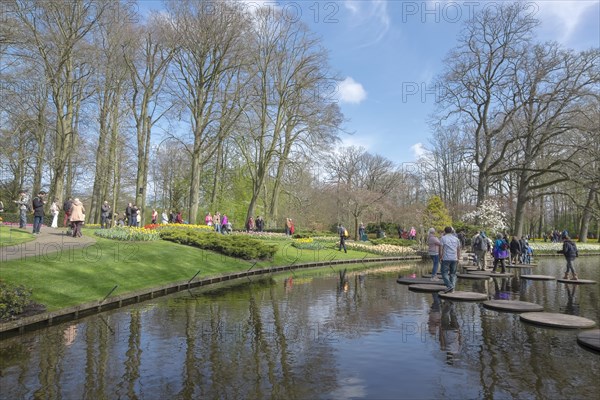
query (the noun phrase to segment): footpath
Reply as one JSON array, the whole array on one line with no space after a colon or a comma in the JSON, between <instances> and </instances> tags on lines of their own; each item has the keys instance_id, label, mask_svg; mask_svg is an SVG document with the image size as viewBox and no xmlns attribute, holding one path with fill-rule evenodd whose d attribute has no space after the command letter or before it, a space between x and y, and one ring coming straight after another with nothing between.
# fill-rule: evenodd
<instances>
[{"instance_id":1,"label":"footpath","mask_svg":"<svg viewBox=\"0 0 600 400\"><path fill-rule=\"evenodd\" d=\"M89 246L97 241L91 236L84 236L77 238L66 235L66 228L59 228L53 229L43 226L39 235L35 235L35 240L11 246L4 246L0 247L0 265L7 261L20 260L24 260L28 258L34 258L41 261L54 259L53 253L65 251L71 251ZM32 232L29 226L27 231Z\"/></svg>"}]
</instances>

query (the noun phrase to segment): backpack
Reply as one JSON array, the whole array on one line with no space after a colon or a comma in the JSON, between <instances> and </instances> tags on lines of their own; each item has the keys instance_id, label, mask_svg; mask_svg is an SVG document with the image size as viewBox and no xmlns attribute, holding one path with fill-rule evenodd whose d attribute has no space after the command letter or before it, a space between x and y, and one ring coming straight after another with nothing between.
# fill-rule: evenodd
<instances>
[{"instance_id":1,"label":"backpack","mask_svg":"<svg viewBox=\"0 0 600 400\"><path fill-rule=\"evenodd\" d=\"M508 250L510 246L509 245L507 241L503 239L501 244L500 247L501 250Z\"/></svg>"},{"instance_id":2,"label":"backpack","mask_svg":"<svg viewBox=\"0 0 600 400\"><path fill-rule=\"evenodd\" d=\"M484 251L488 249L484 240L481 236L477 236L474 243L474 249L478 251Z\"/></svg>"},{"instance_id":3,"label":"backpack","mask_svg":"<svg viewBox=\"0 0 600 400\"><path fill-rule=\"evenodd\" d=\"M349 233L348 233L347 229L344 228L343 236L345 237L349 237Z\"/></svg>"}]
</instances>

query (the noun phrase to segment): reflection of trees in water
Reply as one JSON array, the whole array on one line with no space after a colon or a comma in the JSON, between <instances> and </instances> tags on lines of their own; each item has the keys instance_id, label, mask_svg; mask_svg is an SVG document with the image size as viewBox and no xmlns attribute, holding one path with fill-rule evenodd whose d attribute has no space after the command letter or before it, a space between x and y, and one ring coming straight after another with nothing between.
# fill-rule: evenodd
<instances>
[{"instance_id":1,"label":"reflection of trees in water","mask_svg":"<svg viewBox=\"0 0 600 400\"><path fill-rule=\"evenodd\" d=\"M39 349L39 375L38 375L40 386L34 393L34 398L45 398L54 399L62 397L60 381L63 373L63 367L62 360L65 348L64 343L64 335L62 330L54 329L46 335L40 336Z\"/></svg>"}]
</instances>

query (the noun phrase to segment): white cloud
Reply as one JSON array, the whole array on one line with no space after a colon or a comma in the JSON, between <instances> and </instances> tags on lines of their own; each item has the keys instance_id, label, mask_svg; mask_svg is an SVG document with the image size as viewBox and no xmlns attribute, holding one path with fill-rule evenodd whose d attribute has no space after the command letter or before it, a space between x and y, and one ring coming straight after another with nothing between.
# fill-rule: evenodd
<instances>
[{"instance_id":1,"label":"white cloud","mask_svg":"<svg viewBox=\"0 0 600 400\"><path fill-rule=\"evenodd\" d=\"M338 96L340 101L345 103L358 104L367 98L367 93L361 84L355 81L352 77L348 77L338 84Z\"/></svg>"},{"instance_id":2,"label":"white cloud","mask_svg":"<svg viewBox=\"0 0 600 400\"><path fill-rule=\"evenodd\" d=\"M388 1L384 0L357 1L351 0L346 0L343 4L346 9L350 11L351 17L351 23L354 27L354 30L361 29L356 33L362 38L368 41L358 47L366 47L377 43L384 38L390 28L391 22L387 7Z\"/></svg>"},{"instance_id":3,"label":"white cloud","mask_svg":"<svg viewBox=\"0 0 600 400\"><path fill-rule=\"evenodd\" d=\"M418 142L410 147L411 152L412 152L415 159L418 160L428 154L428 150L425 147L421 142Z\"/></svg>"},{"instance_id":4,"label":"white cloud","mask_svg":"<svg viewBox=\"0 0 600 400\"><path fill-rule=\"evenodd\" d=\"M534 17L542 21L544 29L555 34L560 41L568 41L583 17L590 11L589 8L596 7L595 2L579 1L572 1L547 1L532 3L536 6L532 11Z\"/></svg>"}]
</instances>

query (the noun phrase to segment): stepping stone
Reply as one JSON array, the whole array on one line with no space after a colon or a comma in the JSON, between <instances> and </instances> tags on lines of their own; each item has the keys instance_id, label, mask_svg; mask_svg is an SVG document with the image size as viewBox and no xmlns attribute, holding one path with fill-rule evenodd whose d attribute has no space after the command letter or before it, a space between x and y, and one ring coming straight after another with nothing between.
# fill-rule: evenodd
<instances>
[{"instance_id":1,"label":"stepping stone","mask_svg":"<svg viewBox=\"0 0 600 400\"><path fill-rule=\"evenodd\" d=\"M590 328L594 327L596 325L595 321L582 317L558 313L538 312L528 312L520 315L520 319L525 322L531 323L537 325L552 327L569 329Z\"/></svg>"},{"instance_id":2,"label":"stepping stone","mask_svg":"<svg viewBox=\"0 0 600 400\"><path fill-rule=\"evenodd\" d=\"M431 278L432 276L432 274L423 274L422 277L425 278ZM441 277L441 273L437 273L436 275L437 277Z\"/></svg>"},{"instance_id":3,"label":"stepping stone","mask_svg":"<svg viewBox=\"0 0 600 400\"><path fill-rule=\"evenodd\" d=\"M476 271L479 269L475 266L469 266L467 267L463 267L464 270L469 271Z\"/></svg>"},{"instance_id":4,"label":"stepping stone","mask_svg":"<svg viewBox=\"0 0 600 400\"><path fill-rule=\"evenodd\" d=\"M412 285L413 284L432 284L445 286L442 280L438 281L432 281L428 278L409 278L405 277L403 278L399 278L397 279L397 283L402 284Z\"/></svg>"},{"instance_id":5,"label":"stepping stone","mask_svg":"<svg viewBox=\"0 0 600 400\"><path fill-rule=\"evenodd\" d=\"M487 294L472 292L460 291L456 291L453 293L447 293L439 292L439 296L445 299L449 299L459 301L484 301L488 299L488 295Z\"/></svg>"},{"instance_id":6,"label":"stepping stone","mask_svg":"<svg viewBox=\"0 0 600 400\"><path fill-rule=\"evenodd\" d=\"M588 330L580 333L577 337L577 341L581 346L600 352L600 329L596 329L592 330Z\"/></svg>"},{"instance_id":7,"label":"stepping stone","mask_svg":"<svg viewBox=\"0 0 600 400\"><path fill-rule=\"evenodd\" d=\"M519 277L523 279L536 280L556 280L556 277L547 275L522 275Z\"/></svg>"},{"instance_id":8,"label":"stepping stone","mask_svg":"<svg viewBox=\"0 0 600 400\"><path fill-rule=\"evenodd\" d=\"M439 291L444 289L442 288L441 288L439 284L411 284L413 285L409 285L408 289L411 291L420 292L441 292Z\"/></svg>"},{"instance_id":9,"label":"stepping stone","mask_svg":"<svg viewBox=\"0 0 600 400\"><path fill-rule=\"evenodd\" d=\"M559 281L557 282L572 284L594 284L598 283L594 280L590 280L582 279L575 280L565 279L560 278L556 280Z\"/></svg>"},{"instance_id":10,"label":"stepping stone","mask_svg":"<svg viewBox=\"0 0 600 400\"><path fill-rule=\"evenodd\" d=\"M511 277L514 276L510 273L502 273L500 272L494 273L491 271L471 271L473 272L469 272L469 274L476 275L481 275L491 277Z\"/></svg>"},{"instance_id":11,"label":"stepping stone","mask_svg":"<svg viewBox=\"0 0 600 400\"><path fill-rule=\"evenodd\" d=\"M519 264L515 265L509 265L505 266L508 268L519 269L533 268L537 266L537 264Z\"/></svg>"},{"instance_id":12,"label":"stepping stone","mask_svg":"<svg viewBox=\"0 0 600 400\"><path fill-rule=\"evenodd\" d=\"M484 307L489 309L501 311L514 312L520 313L521 312L536 312L543 311L543 306L535 303L521 301L507 300L490 300L483 303Z\"/></svg>"},{"instance_id":13,"label":"stepping stone","mask_svg":"<svg viewBox=\"0 0 600 400\"><path fill-rule=\"evenodd\" d=\"M486 275L481 274L477 274L470 273L466 274L457 274L458 279L459 278L466 279L484 279L482 280L490 279L490 277Z\"/></svg>"}]
</instances>

